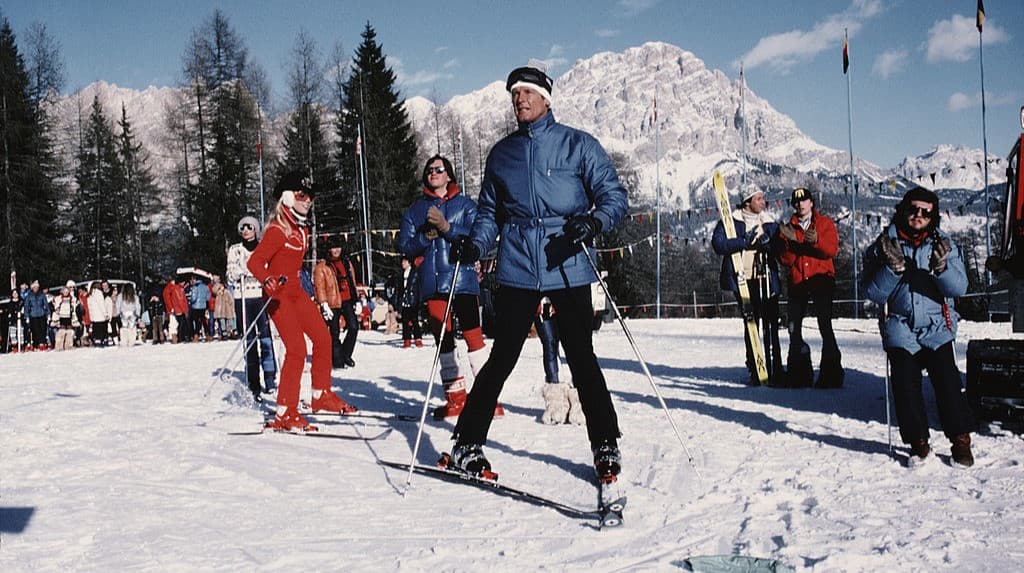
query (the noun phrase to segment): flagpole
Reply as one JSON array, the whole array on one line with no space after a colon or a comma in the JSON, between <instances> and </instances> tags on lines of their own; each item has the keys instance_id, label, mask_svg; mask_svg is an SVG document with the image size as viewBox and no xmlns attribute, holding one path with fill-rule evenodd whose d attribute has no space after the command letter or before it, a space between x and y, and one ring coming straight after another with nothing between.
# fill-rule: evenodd
<instances>
[{"instance_id":1,"label":"flagpole","mask_svg":"<svg viewBox=\"0 0 1024 573\"><path fill-rule=\"evenodd\" d=\"M986 111L985 90L982 39L982 28L979 24L979 49L981 77L981 98L982 120L983 144L984 188L985 210L986 240L986 262L991 255L991 236L989 190L989 181L986 124ZM991 272L986 269L986 285L991 285Z\"/></svg>"},{"instance_id":2,"label":"flagpole","mask_svg":"<svg viewBox=\"0 0 1024 573\"><path fill-rule=\"evenodd\" d=\"M740 92L741 98L740 107L742 127L741 135L742 153L743 169L741 179L742 183L745 185L747 181L748 162L747 161L747 127L745 113L745 77L742 63L741 62L740 75Z\"/></svg>"},{"instance_id":3,"label":"flagpole","mask_svg":"<svg viewBox=\"0 0 1024 573\"><path fill-rule=\"evenodd\" d=\"M661 197L660 174L660 124L657 117L657 111L656 94L653 104L653 116L655 124L655 144L656 166L656 232L657 238L656 261L656 319L661 319L661 255L662 247L661 218Z\"/></svg>"},{"instance_id":4,"label":"flagpole","mask_svg":"<svg viewBox=\"0 0 1024 573\"><path fill-rule=\"evenodd\" d=\"M851 75L847 69L843 69L847 79L848 113L848 140L850 160L850 188L852 195L852 216L851 220L852 236L853 269L854 319L859 318L859 288L857 227L857 210L856 206L857 188L854 166L854 156L852 138L852 100ZM844 65L848 60L848 40L846 28L844 31ZM843 66L848 69L848 64Z\"/></svg>"},{"instance_id":5,"label":"flagpole","mask_svg":"<svg viewBox=\"0 0 1024 573\"><path fill-rule=\"evenodd\" d=\"M258 121L257 140L258 171L259 183L259 203L260 207L259 212L261 229L265 226L264 182L263 156L262 151L262 113L259 103L257 102Z\"/></svg>"},{"instance_id":6,"label":"flagpole","mask_svg":"<svg viewBox=\"0 0 1024 573\"><path fill-rule=\"evenodd\" d=\"M365 279L368 286L372 289L372 258L370 232L369 202L366 187L366 172L362 147L362 120L357 125L357 156L359 163L362 201L363 205L364 233L366 275Z\"/></svg>"}]
</instances>

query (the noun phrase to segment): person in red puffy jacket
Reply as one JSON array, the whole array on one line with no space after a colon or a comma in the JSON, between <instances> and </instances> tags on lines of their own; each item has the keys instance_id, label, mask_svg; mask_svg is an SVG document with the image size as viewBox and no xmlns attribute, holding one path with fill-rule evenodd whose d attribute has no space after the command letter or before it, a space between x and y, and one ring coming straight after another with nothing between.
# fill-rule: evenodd
<instances>
[{"instance_id":1,"label":"person in red puffy jacket","mask_svg":"<svg viewBox=\"0 0 1024 573\"><path fill-rule=\"evenodd\" d=\"M265 296L273 298L267 308L285 346L285 353L278 390L276 416L266 427L280 431L316 431L299 412L300 379L307 355L305 337L312 341L312 410L347 414L357 410L331 390L331 342L328 328L319 309L302 287L300 276L304 256L309 245L309 213L312 207L314 193L310 180L297 170L283 176L273 191L277 201L273 218L266 228L262 239L247 261L247 268L263 285Z\"/></svg>"},{"instance_id":2,"label":"person in red puffy jacket","mask_svg":"<svg viewBox=\"0 0 1024 573\"><path fill-rule=\"evenodd\" d=\"M787 364L789 386L810 387L813 382L813 370L809 347L801 336L802 321L807 312L809 302L813 301L822 340L821 360L816 388L838 388L842 386L844 378L840 352L832 326L832 306L835 287L835 274L833 259L838 253L839 241L834 221L817 210L814 196L808 189L800 187L793 191L790 202L795 212L788 222L780 226L778 240L781 244L779 250L779 262L788 267L789 317L790 346Z\"/></svg>"}]
</instances>

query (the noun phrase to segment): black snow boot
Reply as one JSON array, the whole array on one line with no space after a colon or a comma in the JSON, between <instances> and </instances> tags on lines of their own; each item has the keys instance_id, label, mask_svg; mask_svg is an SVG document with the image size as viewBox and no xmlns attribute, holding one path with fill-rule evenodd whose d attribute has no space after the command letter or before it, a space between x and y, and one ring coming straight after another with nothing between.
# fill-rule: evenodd
<instances>
[{"instance_id":1,"label":"black snow boot","mask_svg":"<svg viewBox=\"0 0 1024 573\"><path fill-rule=\"evenodd\" d=\"M796 349L791 349L787 361L787 367L789 386L795 388L800 388L811 387L813 384L813 368L811 359L809 346L804 342L801 347Z\"/></svg>"},{"instance_id":2,"label":"black snow boot","mask_svg":"<svg viewBox=\"0 0 1024 573\"><path fill-rule=\"evenodd\" d=\"M837 389L843 386L845 376L845 372L841 364L841 355L837 353L833 356L823 356L820 364L818 379L814 388L825 389Z\"/></svg>"}]
</instances>

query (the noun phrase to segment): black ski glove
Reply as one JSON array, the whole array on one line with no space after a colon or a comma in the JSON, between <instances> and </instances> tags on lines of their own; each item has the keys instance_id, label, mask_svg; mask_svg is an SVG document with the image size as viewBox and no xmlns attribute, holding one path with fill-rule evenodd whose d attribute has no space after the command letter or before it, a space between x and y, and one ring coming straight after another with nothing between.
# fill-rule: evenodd
<instances>
[{"instance_id":1,"label":"black ski glove","mask_svg":"<svg viewBox=\"0 0 1024 573\"><path fill-rule=\"evenodd\" d=\"M563 231L567 237L574 243L589 243L601 232L602 226L601 221L593 216L589 215L578 215L571 218L567 221L563 227Z\"/></svg>"},{"instance_id":2,"label":"black ski glove","mask_svg":"<svg viewBox=\"0 0 1024 573\"><path fill-rule=\"evenodd\" d=\"M461 264L466 265L475 263L479 259L481 254L479 248L467 237L460 237L453 242L450 250L449 257L449 261L457 261Z\"/></svg>"}]
</instances>

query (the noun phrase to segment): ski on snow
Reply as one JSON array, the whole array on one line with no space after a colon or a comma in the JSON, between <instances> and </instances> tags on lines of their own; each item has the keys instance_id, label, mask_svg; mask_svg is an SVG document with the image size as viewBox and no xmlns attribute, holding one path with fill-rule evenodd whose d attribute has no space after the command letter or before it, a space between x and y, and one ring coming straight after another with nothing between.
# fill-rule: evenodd
<instances>
[{"instance_id":1,"label":"ski on snow","mask_svg":"<svg viewBox=\"0 0 1024 573\"><path fill-rule=\"evenodd\" d=\"M761 342L757 322L753 312L749 287L743 269L742 256L739 251L731 255L734 272L739 291L744 319L746 326L745 335L753 351L757 377L761 385L766 385L769 378L764 351ZM728 195L724 180L719 172L715 171L713 178L713 182L718 208L727 238L733 239L737 237L731 211Z\"/></svg>"},{"instance_id":2,"label":"ski on snow","mask_svg":"<svg viewBox=\"0 0 1024 573\"><path fill-rule=\"evenodd\" d=\"M307 437L333 439L357 441L375 441L385 438L393 432L393 428L388 428L377 434L369 436L364 436L315 431L309 432L300 432L278 431L272 430L268 428L258 430L238 432L228 432L228 435L237 436L276 435L280 434Z\"/></svg>"},{"instance_id":3,"label":"ski on snow","mask_svg":"<svg viewBox=\"0 0 1024 573\"><path fill-rule=\"evenodd\" d=\"M533 493L469 474L435 466L417 464L412 467L414 472L455 483L464 483L538 506L551 508L568 517L598 519L602 528L622 525L622 509L625 504L625 497L621 496L608 503L600 501L598 509L585 509L576 507ZM408 471L410 467L407 463L379 460L379 464L389 467ZM602 485L602 493L606 489Z\"/></svg>"},{"instance_id":4,"label":"ski on snow","mask_svg":"<svg viewBox=\"0 0 1024 573\"><path fill-rule=\"evenodd\" d=\"M304 410L299 413L306 417L324 417L345 419L349 418L354 419L371 419L387 421L409 421L418 422L420 417L410 414L401 414L386 412L367 411L359 410L355 412L344 414L329 411L313 412L310 410Z\"/></svg>"},{"instance_id":5,"label":"ski on snow","mask_svg":"<svg viewBox=\"0 0 1024 573\"><path fill-rule=\"evenodd\" d=\"M599 481L599 510L601 528L612 527L623 525L623 511L626 504L626 497L623 493L616 479L610 482Z\"/></svg>"}]
</instances>

